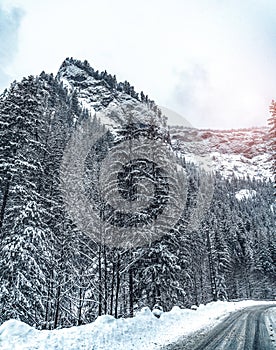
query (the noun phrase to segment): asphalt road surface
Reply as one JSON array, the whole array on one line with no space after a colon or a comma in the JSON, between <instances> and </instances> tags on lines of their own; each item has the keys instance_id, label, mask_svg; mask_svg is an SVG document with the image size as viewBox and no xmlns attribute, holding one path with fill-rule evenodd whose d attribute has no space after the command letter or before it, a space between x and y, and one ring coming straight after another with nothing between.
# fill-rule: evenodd
<instances>
[{"instance_id":1,"label":"asphalt road surface","mask_svg":"<svg viewBox=\"0 0 276 350\"><path fill-rule=\"evenodd\" d=\"M163 350L276 350L276 305L267 306L262 306L250 307L239 311L232 314L222 322L207 332L199 331L187 337L183 338L178 342L170 345L163 348Z\"/></svg>"}]
</instances>

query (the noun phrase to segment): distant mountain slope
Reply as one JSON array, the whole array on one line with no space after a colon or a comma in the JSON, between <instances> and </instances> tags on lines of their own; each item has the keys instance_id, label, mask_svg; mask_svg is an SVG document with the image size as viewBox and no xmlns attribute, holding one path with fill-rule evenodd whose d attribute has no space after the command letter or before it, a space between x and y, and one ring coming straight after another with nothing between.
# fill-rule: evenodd
<instances>
[{"instance_id":1,"label":"distant mountain slope","mask_svg":"<svg viewBox=\"0 0 276 350\"><path fill-rule=\"evenodd\" d=\"M187 161L194 161L197 163L203 162L215 171L219 171L226 177L230 177L234 175L238 177L244 177L248 176L256 178L272 178L271 165L271 152L269 147L268 128L264 127L257 128L230 130L204 130L174 126L170 126L170 131L173 147L183 155Z\"/></svg>"}]
</instances>

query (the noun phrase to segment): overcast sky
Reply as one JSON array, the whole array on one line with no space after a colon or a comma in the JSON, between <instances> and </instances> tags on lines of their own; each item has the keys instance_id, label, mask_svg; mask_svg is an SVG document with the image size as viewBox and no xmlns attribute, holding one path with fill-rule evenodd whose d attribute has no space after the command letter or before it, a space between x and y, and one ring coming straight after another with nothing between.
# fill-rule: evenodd
<instances>
[{"instance_id":1,"label":"overcast sky","mask_svg":"<svg viewBox=\"0 0 276 350\"><path fill-rule=\"evenodd\" d=\"M194 126L208 128L233 128L257 125L265 125L268 114L268 107L272 99L276 99L276 0L138 0L4 0L0 0L0 90L6 87L14 80L30 74L38 74L43 71L56 73L64 58L71 56L82 60L87 59L94 69L104 70L117 75L118 80L128 80L138 91L142 90L159 104L173 110L182 115Z\"/></svg>"}]
</instances>

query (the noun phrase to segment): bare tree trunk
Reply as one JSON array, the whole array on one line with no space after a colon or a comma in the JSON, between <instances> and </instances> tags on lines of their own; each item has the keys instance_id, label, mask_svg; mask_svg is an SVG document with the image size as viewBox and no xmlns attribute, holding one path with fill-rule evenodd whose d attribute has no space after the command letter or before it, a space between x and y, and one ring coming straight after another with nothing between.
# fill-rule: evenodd
<instances>
[{"instance_id":1,"label":"bare tree trunk","mask_svg":"<svg viewBox=\"0 0 276 350\"><path fill-rule=\"evenodd\" d=\"M79 288L79 298L78 307L77 322L77 326L81 325L82 323L82 315L83 299L83 290L81 286Z\"/></svg>"},{"instance_id":2,"label":"bare tree trunk","mask_svg":"<svg viewBox=\"0 0 276 350\"><path fill-rule=\"evenodd\" d=\"M129 270L129 316L132 317L133 317L133 312L134 312L133 308L134 304L133 299L134 301L134 294L133 296L134 291L133 286L133 271L131 267Z\"/></svg>"},{"instance_id":3,"label":"bare tree trunk","mask_svg":"<svg viewBox=\"0 0 276 350\"><path fill-rule=\"evenodd\" d=\"M50 317L49 315L51 310L51 297L53 290L53 269L51 272L51 278L48 285L47 299L46 304L45 321L45 329L49 329L48 324Z\"/></svg>"},{"instance_id":4,"label":"bare tree trunk","mask_svg":"<svg viewBox=\"0 0 276 350\"><path fill-rule=\"evenodd\" d=\"M115 278L116 266L115 262L113 262L112 275L111 287L110 304L110 315L113 315L113 306L114 296L114 292Z\"/></svg>"},{"instance_id":5,"label":"bare tree trunk","mask_svg":"<svg viewBox=\"0 0 276 350\"><path fill-rule=\"evenodd\" d=\"M108 283L107 278L108 280L107 271L107 267L108 269L107 263L107 259L106 248L104 245L104 252L103 250L104 258L104 313L107 314L108 312Z\"/></svg>"},{"instance_id":6,"label":"bare tree trunk","mask_svg":"<svg viewBox=\"0 0 276 350\"><path fill-rule=\"evenodd\" d=\"M197 280L197 276L195 271L194 270L193 277L193 285L194 289L193 287L194 291L194 301L195 305L199 306L198 299L198 295Z\"/></svg>"},{"instance_id":7,"label":"bare tree trunk","mask_svg":"<svg viewBox=\"0 0 276 350\"><path fill-rule=\"evenodd\" d=\"M57 289L56 299L55 316L54 321L54 325L53 327L54 329L57 328L59 315L60 305L61 286L59 285Z\"/></svg>"},{"instance_id":8,"label":"bare tree trunk","mask_svg":"<svg viewBox=\"0 0 276 350\"><path fill-rule=\"evenodd\" d=\"M0 233L2 228L3 225L5 213L7 202L9 194L10 184L11 180L11 176L9 175L7 178L6 183L4 189L2 203L0 213ZM4 236L2 234L1 240L5 239L4 238Z\"/></svg>"},{"instance_id":9,"label":"bare tree trunk","mask_svg":"<svg viewBox=\"0 0 276 350\"><path fill-rule=\"evenodd\" d=\"M203 277L203 271L202 267L203 265L203 261L200 261L200 272L199 270L200 274L200 292L201 298L200 303L204 303L205 305L205 300L206 302L204 292Z\"/></svg>"},{"instance_id":10,"label":"bare tree trunk","mask_svg":"<svg viewBox=\"0 0 276 350\"><path fill-rule=\"evenodd\" d=\"M120 281L120 254L118 251L117 256L116 273L116 285L115 302L115 318L118 318L118 309L119 299Z\"/></svg>"},{"instance_id":11,"label":"bare tree trunk","mask_svg":"<svg viewBox=\"0 0 276 350\"><path fill-rule=\"evenodd\" d=\"M98 260L99 278L98 289L99 293L98 298L99 302L98 309L98 316L101 316L102 314L102 275L101 258L102 258L101 253L101 243L99 243L98 250Z\"/></svg>"},{"instance_id":12,"label":"bare tree trunk","mask_svg":"<svg viewBox=\"0 0 276 350\"><path fill-rule=\"evenodd\" d=\"M212 293L212 297L213 301L217 301L217 290L215 273L213 257L212 252L210 236L209 231L210 230L206 229L207 247L208 256L210 275L211 287Z\"/></svg>"}]
</instances>

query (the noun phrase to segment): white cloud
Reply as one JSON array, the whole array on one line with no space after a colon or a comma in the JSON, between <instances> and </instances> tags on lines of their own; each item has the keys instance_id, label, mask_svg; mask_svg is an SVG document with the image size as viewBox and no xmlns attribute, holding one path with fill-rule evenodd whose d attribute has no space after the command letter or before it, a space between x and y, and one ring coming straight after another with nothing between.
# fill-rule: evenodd
<instances>
[{"instance_id":1,"label":"white cloud","mask_svg":"<svg viewBox=\"0 0 276 350\"><path fill-rule=\"evenodd\" d=\"M18 8L13 8L8 10L0 5L0 88L5 88L11 78L5 70L6 65L13 59L16 53L18 44L18 36L17 38L20 23L22 18L23 12Z\"/></svg>"}]
</instances>

